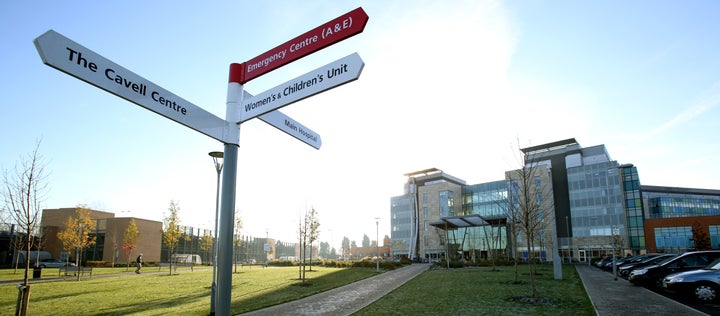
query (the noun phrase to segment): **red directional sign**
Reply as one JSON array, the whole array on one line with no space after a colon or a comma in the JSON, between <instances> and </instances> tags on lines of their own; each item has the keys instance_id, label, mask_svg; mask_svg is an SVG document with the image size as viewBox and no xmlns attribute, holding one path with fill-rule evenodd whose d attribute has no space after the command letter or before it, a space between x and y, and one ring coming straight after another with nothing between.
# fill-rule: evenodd
<instances>
[{"instance_id":1,"label":"red directional sign","mask_svg":"<svg viewBox=\"0 0 720 316\"><path fill-rule=\"evenodd\" d=\"M362 32L368 20L368 16L363 9L360 7L328 22L254 58L241 64L241 69L240 73L235 73L231 72L230 82L237 82L244 84L271 71L317 51Z\"/></svg>"}]
</instances>

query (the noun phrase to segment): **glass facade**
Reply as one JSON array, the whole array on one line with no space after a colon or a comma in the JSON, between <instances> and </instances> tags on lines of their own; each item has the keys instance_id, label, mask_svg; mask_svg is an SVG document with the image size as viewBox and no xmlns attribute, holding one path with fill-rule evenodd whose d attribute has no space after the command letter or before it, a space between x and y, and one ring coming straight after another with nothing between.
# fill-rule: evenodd
<instances>
[{"instance_id":1,"label":"glass facade","mask_svg":"<svg viewBox=\"0 0 720 316\"><path fill-rule=\"evenodd\" d=\"M716 199L711 199L704 197L690 195L681 197L671 196L655 197L647 199L649 217L654 219L661 218L675 218L701 216L716 216L720 215L720 200Z\"/></svg>"},{"instance_id":2,"label":"glass facade","mask_svg":"<svg viewBox=\"0 0 720 316\"><path fill-rule=\"evenodd\" d=\"M449 217L458 215L460 214L455 214L454 207L454 196L452 191L447 190L445 191L439 191L439 197L440 217Z\"/></svg>"},{"instance_id":3,"label":"glass facade","mask_svg":"<svg viewBox=\"0 0 720 316\"><path fill-rule=\"evenodd\" d=\"M620 168L622 179L622 186L624 199L625 215L628 226L627 235L628 233L628 243L630 248L635 253L639 253L645 246L644 219L642 209L642 201L640 189L640 183L637 168L631 165L622 165Z\"/></svg>"},{"instance_id":4,"label":"glass facade","mask_svg":"<svg viewBox=\"0 0 720 316\"><path fill-rule=\"evenodd\" d=\"M478 214L484 217L506 216L506 212L508 195L508 182L503 180L487 183L463 186L462 191L462 215Z\"/></svg>"},{"instance_id":5,"label":"glass facade","mask_svg":"<svg viewBox=\"0 0 720 316\"><path fill-rule=\"evenodd\" d=\"M625 221L623 214L623 199L617 161L607 161L599 163L568 168L567 173L570 204L571 210L572 232L571 236L578 237L611 236L611 231L614 226L624 235Z\"/></svg>"},{"instance_id":6,"label":"glass facade","mask_svg":"<svg viewBox=\"0 0 720 316\"><path fill-rule=\"evenodd\" d=\"M462 214L457 215L470 215L477 214L485 218L493 219L506 218L506 211L508 203L508 182L503 180L493 182L463 186L462 189ZM480 257L487 258L487 251L491 249L500 250L503 254L507 246L507 231L504 219L495 223L497 225L468 228L467 233L468 240L463 249L465 251L476 249L481 251Z\"/></svg>"},{"instance_id":7,"label":"glass facade","mask_svg":"<svg viewBox=\"0 0 720 316\"><path fill-rule=\"evenodd\" d=\"M391 250L392 255L407 255L410 251L409 247L411 246L412 215L414 207L413 199L413 195L404 195L391 198L391 233L392 235Z\"/></svg>"},{"instance_id":8,"label":"glass facade","mask_svg":"<svg viewBox=\"0 0 720 316\"><path fill-rule=\"evenodd\" d=\"M693 236L692 231L692 227L688 226L684 226L682 227L658 227L654 229L654 233L656 242L656 250L667 253L682 253L694 248Z\"/></svg>"},{"instance_id":9,"label":"glass facade","mask_svg":"<svg viewBox=\"0 0 720 316\"><path fill-rule=\"evenodd\" d=\"M711 246L714 249L719 249L720 247L720 225L709 225L709 232L710 236Z\"/></svg>"}]
</instances>

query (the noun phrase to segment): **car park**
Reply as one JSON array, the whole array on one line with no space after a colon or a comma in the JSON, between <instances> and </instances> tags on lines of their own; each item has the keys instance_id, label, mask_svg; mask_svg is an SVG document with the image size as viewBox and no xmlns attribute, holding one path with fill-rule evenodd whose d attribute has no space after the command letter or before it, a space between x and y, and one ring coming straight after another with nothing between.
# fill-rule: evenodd
<instances>
[{"instance_id":1,"label":"car park","mask_svg":"<svg viewBox=\"0 0 720 316\"><path fill-rule=\"evenodd\" d=\"M614 263L616 267L619 267L635 259L637 257L633 257L627 256L625 257L616 257L616 259ZM602 267L603 270L608 271L612 271L613 269L613 262L611 257L611 260Z\"/></svg>"},{"instance_id":2,"label":"car park","mask_svg":"<svg viewBox=\"0 0 720 316\"><path fill-rule=\"evenodd\" d=\"M701 269L671 274L665 277L662 284L664 290L691 297L701 302L711 302L717 300L720 292L720 259Z\"/></svg>"},{"instance_id":3,"label":"car park","mask_svg":"<svg viewBox=\"0 0 720 316\"><path fill-rule=\"evenodd\" d=\"M660 264L664 261L677 256L676 254L658 254L657 256L653 256L641 258L636 261L629 262L623 265L618 268L618 275L624 278L628 278L628 276L632 270L638 269L646 266Z\"/></svg>"},{"instance_id":4,"label":"car park","mask_svg":"<svg viewBox=\"0 0 720 316\"><path fill-rule=\"evenodd\" d=\"M628 279L632 284L647 286L661 287L663 279L667 275L680 272L695 270L703 268L712 262L720 258L720 251L694 251L692 252L687 252L664 262L658 265L652 265L637 269L630 272Z\"/></svg>"},{"instance_id":5,"label":"car park","mask_svg":"<svg viewBox=\"0 0 720 316\"><path fill-rule=\"evenodd\" d=\"M70 266L75 266L75 264L71 262L67 262L55 259L44 259L46 260L41 260L38 264L39 267L44 268L56 268Z\"/></svg>"}]
</instances>

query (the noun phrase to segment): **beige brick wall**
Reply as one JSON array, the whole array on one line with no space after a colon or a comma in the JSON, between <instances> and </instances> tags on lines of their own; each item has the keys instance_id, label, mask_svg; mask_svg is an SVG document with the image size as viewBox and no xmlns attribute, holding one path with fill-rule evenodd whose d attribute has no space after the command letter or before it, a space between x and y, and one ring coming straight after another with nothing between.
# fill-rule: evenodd
<instances>
[{"instance_id":1,"label":"beige brick wall","mask_svg":"<svg viewBox=\"0 0 720 316\"><path fill-rule=\"evenodd\" d=\"M113 256L117 258L116 262L125 263L128 259L122 247L124 240L124 233L128 226L131 218L127 217L116 218L114 213L92 210L90 214L92 219L99 220L97 229L99 234L105 234L105 240L102 261L113 262ZM162 222L143 219L134 218L139 234L136 248L131 255L130 261L134 261L137 254L142 253L145 262L160 262L162 235ZM45 240L43 250L49 251L55 258L59 258L62 251L62 244L57 237L57 232L63 229L68 217L74 217L76 208L61 208L57 209L43 209L41 220L41 228L44 233Z\"/></svg>"}]
</instances>

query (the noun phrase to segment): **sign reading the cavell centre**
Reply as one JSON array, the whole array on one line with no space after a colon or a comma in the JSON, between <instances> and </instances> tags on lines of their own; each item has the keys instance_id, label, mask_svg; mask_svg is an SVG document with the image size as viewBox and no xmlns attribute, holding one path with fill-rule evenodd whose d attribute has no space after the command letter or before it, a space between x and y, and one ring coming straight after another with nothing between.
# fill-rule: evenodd
<instances>
[{"instance_id":1,"label":"sign reading the cavell centre","mask_svg":"<svg viewBox=\"0 0 720 316\"><path fill-rule=\"evenodd\" d=\"M34 42L43 63L106 91L211 137L225 143L233 143L237 144L239 140L223 135L230 123L214 115L142 77L92 51L54 31L50 30L35 39Z\"/></svg>"}]
</instances>

